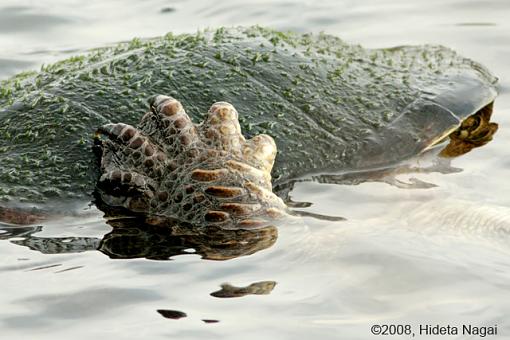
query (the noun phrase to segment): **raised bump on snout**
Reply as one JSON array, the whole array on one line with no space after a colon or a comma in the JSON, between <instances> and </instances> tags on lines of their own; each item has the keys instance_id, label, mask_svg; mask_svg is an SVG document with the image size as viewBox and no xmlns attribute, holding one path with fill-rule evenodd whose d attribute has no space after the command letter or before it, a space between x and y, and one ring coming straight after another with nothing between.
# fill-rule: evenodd
<instances>
[{"instance_id":1,"label":"raised bump on snout","mask_svg":"<svg viewBox=\"0 0 510 340\"><path fill-rule=\"evenodd\" d=\"M198 169L194 169L191 174L191 178L197 181L205 182L209 182L218 180L226 176L227 174L227 170L225 169L216 169L212 170Z\"/></svg>"}]
</instances>

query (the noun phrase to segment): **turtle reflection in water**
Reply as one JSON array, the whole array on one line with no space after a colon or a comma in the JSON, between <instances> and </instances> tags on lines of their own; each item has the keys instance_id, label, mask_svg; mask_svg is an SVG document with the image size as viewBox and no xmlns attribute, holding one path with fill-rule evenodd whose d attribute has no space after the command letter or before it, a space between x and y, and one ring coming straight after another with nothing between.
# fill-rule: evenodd
<instances>
[{"instance_id":1,"label":"turtle reflection in water","mask_svg":"<svg viewBox=\"0 0 510 340\"><path fill-rule=\"evenodd\" d=\"M137 216L147 224L181 230L202 230L199 234L209 237L205 230L253 230L267 225L289 211L284 203L291 180L315 173L341 172L348 175L382 168L393 169L403 162L444 141L451 140L441 156L455 156L490 141L498 126L489 122L496 93L496 79L482 66L442 46L427 46L369 49L347 44L334 36L284 33L258 27L224 29L144 40L136 40L113 47L97 49L87 56L73 58L45 67L40 73L24 73L3 82L0 96L0 197L3 201L0 218L6 222L31 223L45 215L71 214L72 207L62 203L90 200L95 191L96 203L107 212L121 207L124 214ZM99 170L92 157L92 135L96 130L96 150L100 160ZM145 98L149 98L149 111L145 106ZM33 206L40 210L28 214Z\"/></svg>"},{"instance_id":2,"label":"turtle reflection in water","mask_svg":"<svg viewBox=\"0 0 510 340\"><path fill-rule=\"evenodd\" d=\"M182 229L177 225L173 228L161 228L144 224L142 220L130 218L111 220L109 224L113 227L112 231L100 238L90 237L41 237L36 234L42 230L42 226L0 226L4 233L0 235L0 240L16 239L10 242L46 254L75 253L98 250L113 259L145 258L153 260L167 260L178 255L195 254L206 260L228 260L241 256L245 256L270 247L274 244L277 238L277 227L269 226L252 230L227 230L219 228L207 228L207 233L188 228Z\"/></svg>"}]
</instances>

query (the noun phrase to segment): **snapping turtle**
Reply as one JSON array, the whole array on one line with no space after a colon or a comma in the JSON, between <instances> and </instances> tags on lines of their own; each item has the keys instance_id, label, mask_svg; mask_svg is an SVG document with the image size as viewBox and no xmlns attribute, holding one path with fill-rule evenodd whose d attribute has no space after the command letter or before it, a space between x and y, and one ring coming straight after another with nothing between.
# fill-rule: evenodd
<instances>
[{"instance_id":1,"label":"snapping turtle","mask_svg":"<svg viewBox=\"0 0 510 340\"><path fill-rule=\"evenodd\" d=\"M496 91L496 78L480 65L442 46L408 46L386 49L368 49L346 43L331 35L285 33L258 27L215 30L122 43L117 46L97 49L85 56L74 57L42 68L41 72L21 74L3 82L0 93L0 181L1 217L5 220L23 222L37 220L38 213L20 215L18 208L38 207L48 211L70 209L65 203L89 200L95 190L99 202L149 216L149 223L160 224L168 219L195 225L215 225L224 228L252 228L285 211L284 202L271 191L273 186L312 172L353 171L393 166L452 136L453 143L443 151L447 155L460 154L491 139L498 126L489 122ZM100 159L99 170L91 151L93 135L96 130L96 149Z\"/></svg>"}]
</instances>

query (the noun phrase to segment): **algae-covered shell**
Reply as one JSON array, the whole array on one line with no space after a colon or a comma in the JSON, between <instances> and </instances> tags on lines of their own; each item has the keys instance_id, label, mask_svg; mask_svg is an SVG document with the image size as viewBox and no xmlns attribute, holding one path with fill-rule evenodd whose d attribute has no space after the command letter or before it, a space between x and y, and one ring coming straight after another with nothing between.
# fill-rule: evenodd
<instances>
[{"instance_id":1,"label":"algae-covered shell","mask_svg":"<svg viewBox=\"0 0 510 340\"><path fill-rule=\"evenodd\" d=\"M179 99L195 123L201 121L212 102L229 101L237 109L242 130L247 138L260 133L274 137L278 151L272 175L275 184L312 171L362 169L390 165L416 154L458 127L464 119L491 103L496 95L496 78L479 64L460 56L448 48L437 46L402 47L387 49L370 49L348 44L331 35L284 33L258 27L209 30L194 34L172 35L146 40L138 39L112 47L96 49L84 56L74 57L42 68L40 72L24 73L2 82L0 93L0 199L7 205L19 202L59 202L70 199L88 200L97 180L97 166L91 151L94 131L100 126L110 122L136 123L147 109L147 99L156 94L165 94Z\"/></svg>"}]
</instances>

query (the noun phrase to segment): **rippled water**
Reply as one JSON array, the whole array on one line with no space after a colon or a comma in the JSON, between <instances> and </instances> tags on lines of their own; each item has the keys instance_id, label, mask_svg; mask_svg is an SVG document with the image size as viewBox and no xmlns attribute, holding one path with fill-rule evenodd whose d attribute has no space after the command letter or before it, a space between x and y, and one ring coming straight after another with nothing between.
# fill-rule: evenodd
<instances>
[{"instance_id":1,"label":"rippled water","mask_svg":"<svg viewBox=\"0 0 510 340\"><path fill-rule=\"evenodd\" d=\"M195 240L157 240L169 254L190 254L171 257L172 261L162 261L148 252L145 258L133 258L114 242L119 235L111 234L100 241L111 230L96 209L84 206L85 218L66 218L38 227L21 229L0 228L0 339L88 339L100 335L115 339L204 338L239 339L371 339L370 328L372 324L422 324L498 326L498 339L510 339L510 237L510 194L508 146L510 139L510 69L507 64L510 57L510 5L507 0L349 1L231 1L62 1L2 0L0 10L0 78L84 51L88 48L137 37L157 36L169 32L192 32L200 28L233 25L259 24L281 29L333 33L348 41L370 47L431 43L447 45L489 67L500 79L500 94L496 102L494 118L501 126L493 142L453 161L451 167L463 170L448 174L432 173L404 174L396 176L402 183L413 183L413 178L436 185L427 189L406 189L375 181L353 186L306 182L297 184L292 194L293 200L313 203L310 212L347 217L347 222L320 221L307 217L279 227L277 240L269 236L258 253L215 262L215 250L203 250L209 260L192 253ZM463 335L437 338L464 339ZM241 288L219 287L224 283ZM241 249L240 254L252 252L248 249Z\"/></svg>"}]
</instances>

